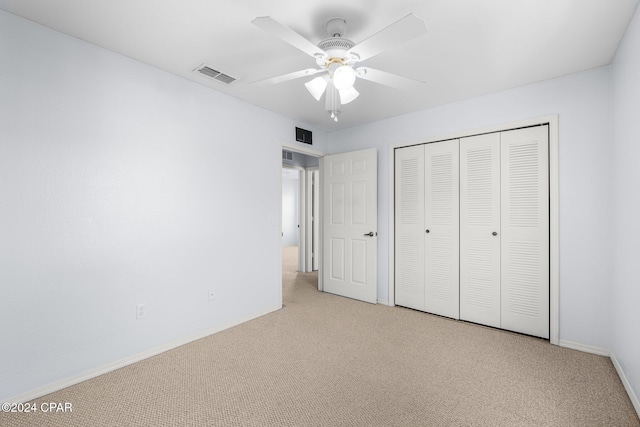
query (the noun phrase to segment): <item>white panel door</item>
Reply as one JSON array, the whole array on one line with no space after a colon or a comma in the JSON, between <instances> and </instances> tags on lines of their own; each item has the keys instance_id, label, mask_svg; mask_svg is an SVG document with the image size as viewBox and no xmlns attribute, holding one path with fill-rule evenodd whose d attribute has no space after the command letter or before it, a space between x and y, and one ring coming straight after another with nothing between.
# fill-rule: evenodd
<instances>
[{"instance_id":1,"label":"white panel door","mask_svg":"<svg viewBox=\"0 0 640 427\"><path fill-rule=\"evenodd\" d=\"M325 156L323 162L324 201L323 206L324 221L323 252L323 277L324 291L372 303L377 303L377 151L373 149Z\"/></svg>"},{"instance_id":2,"label":"white panel door","mask_svg":"<svg viewBox=\"0 0 640 427\"><path fill-rule=\"evenodd\" d=\"M549 197L548 166L548 125L503 132L501 136L501 158L502 204L501 211L502 233L501 242L502 248L501 271L502 292L501 309L501 328L541 337L549 339Z\"/></svg>"},{"instance_id":3,"label":"white panel door","mask_svg":"<svg viewBox=\"0 0 640 427\"><path fill-rule=\"evenodd\" d=\"M457 319L459 318L459 140L452 140L424 145L425 165L425 283L425 311L432 313Z\"/></svg>"},{"instance_id":4,"label":"white panel door","mask_svg":"<svg viewBox=\"0 0 640 427\"><path fill-rule=\"evenodd\" d=\"M395 304L419 310L425 311L425 260L424 256L425 242L424 211L425 201L425 185L424 170L425 152L424 145L395 149Z\"/></svg>"},{"instance_id":5,"label":"white panel door","mask_svg":"<svg viewBox=\"0 0 640 427\"><path fill-rule=\"evenodd\" d=\"M319 248L319 193L320 195L319 189L320 185L319 180L319 171L315 170L312 174L313 180L313 187L312 210L313 214L312 237L312 249L313 253L312 270L317 271L318 270Z\"/></svg>"},{"instance_id":6,"label":"white panel door","mask_svg":"<svg viewBox=\"0 0 640 427\"><path fill-rule=\"evenodd\" d=\"M494 133L460 139L460 319L500 328L500 133Z\"/></svg>"}]
</instances>

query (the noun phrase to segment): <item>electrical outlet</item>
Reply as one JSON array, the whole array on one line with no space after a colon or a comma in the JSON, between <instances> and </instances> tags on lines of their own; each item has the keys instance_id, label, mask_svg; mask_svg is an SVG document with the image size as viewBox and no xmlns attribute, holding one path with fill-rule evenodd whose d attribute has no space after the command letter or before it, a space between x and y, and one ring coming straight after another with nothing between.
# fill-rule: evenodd
<instances>
[{"instance_id":1,"label":"electrical outlet","mask_svg":"<svg viewBox=\"0 0 640 427\"><path fill-rule=\"evenodd\" d=\"M136 305L136 318L137 320L141 319L146 318L147 314L147 303L144 303Z\"/></svg>"},{"instance_id":2,"label":"electrical outlet","mask_svg":"<svg viewBox=\"0 0 640 427\"><path fill-rule=\"evenodd\" d=\"M216 297L215 292L214 290L209 290L208 295L208 300L211 301L215 300Z\"/></svg>"}]
</instances>

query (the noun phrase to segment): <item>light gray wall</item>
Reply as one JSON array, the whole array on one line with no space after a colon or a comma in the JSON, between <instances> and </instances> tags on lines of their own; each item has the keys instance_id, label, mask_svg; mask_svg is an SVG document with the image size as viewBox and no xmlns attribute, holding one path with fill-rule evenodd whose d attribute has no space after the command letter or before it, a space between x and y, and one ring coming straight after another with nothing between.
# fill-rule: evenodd
<instances>
[{"instance_id":1,"label":"light gray wall","mask_svg":"<svg viewBox=\"0 0 640 427\"><path fill-rule=\"evenodd\" d=\"M622 367L637 397L640 397L640 280L638 272L638 264L640 260L640 187L640 10L637 10L613 63L613 101L614 161L613 165L614 201L615 214L612 219L614 226L614 271L613 282L611 286L612 339L612 351Z\"/></svg>"},{"instance_id":2,"label":"light gray wall","mask_svg":"<svg viewBox=\"0 0 640 427\"><path fill-rule=\"evenodd\" d=\"M282 186L282 245L289 246L297 246L299 243L299 230L298 226L299 222L299 179L295 178L285 178L283 175Z\"/></svg>"},{"instance_id":3,"label":"light gray wall","mask_svg":"<svg viewBox=\"0 0 640 427\"><path fill-rule=\"evenodd\" d=\"M11 397L249 315L280 306L278 253L281 240L279 228L281 158L280 143L294 144L296 122L199 85L0 11L0 289L0 324L3 328L0 358L0 403ZM314 128L314 149L326 150L327 135ZM144 302L148 304L148 318L135 321L135 305ZM236 133L249 122L257 138L242 140ZM242 166L251 173L238 174L235 159L242 159ZM216 290L217 301L208 302L208 289Z\"/></svg>"},{"instance_id":4,"label":"light gray wall","mask_svg":"<svg viewBox=\"0 0 640 427\"><path fill-rule=\"evenodd\" d=\"M378 147L378 297L384 300L388 298L388 267L389 145L406 141L425 140L448 134L553 114L559 114L560 304L560 339L601 347L609 348L609 309L608 304L612 263L611 214L612 154L610 108L610 68L602 68L526 86L332 133L329 137L329 152L333 153Z\"/></svg>"}]
</instances>

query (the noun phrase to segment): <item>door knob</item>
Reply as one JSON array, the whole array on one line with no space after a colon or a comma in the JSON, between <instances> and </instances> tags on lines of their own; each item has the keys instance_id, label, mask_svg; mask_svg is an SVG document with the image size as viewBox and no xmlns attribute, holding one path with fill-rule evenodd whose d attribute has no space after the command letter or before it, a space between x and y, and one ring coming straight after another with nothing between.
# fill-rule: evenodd
<instances>
[{"instance_id":1,"label":"door knob","mask_svg":"<svg viewBox=\"0 0 640 427\"><path fill-rule=\"evenodd\" d=\"M493 233L492 231L492 235L494 236L497 236L498 233L494 231Z\"/></svg>"},{"instance_id":2,"label":"door knob","mask_svg":"<svg viewBox=\"0 0 640 427\"><path fill-rule=\"evenodd\" d=\"M370 232L363 235L366 236L373 237L374 235L374 233L372 232Z\"/></svg>"},{"instance_id":3,"label":"door knob","mask_svg":"<svg viewBox=\"0 0 640 427\"><path fill-rule=\"evenodd\" d=\"M428 229L427 228L426 233L430 233L430 230Z\"/></svg>"}]
</instances>

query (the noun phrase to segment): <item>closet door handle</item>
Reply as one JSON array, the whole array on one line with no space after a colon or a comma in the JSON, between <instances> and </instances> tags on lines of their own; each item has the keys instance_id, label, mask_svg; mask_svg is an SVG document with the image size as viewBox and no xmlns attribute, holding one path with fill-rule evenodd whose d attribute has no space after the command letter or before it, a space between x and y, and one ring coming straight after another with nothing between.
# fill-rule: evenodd
<instances>
[{"instance_id":1,"label":"closet door handle","mask_svg":"<svg viewBox=\"0 0 640 427\"><path fill-rule=\"evenodd\" d=\"M426 233L430 233L430 230L428 229L426 229Z\"/></svg>"},{"instance_id":2,"label":"closet door handle","mask_svg":"<svg viewBox=\"0 0 640 427\"><path fill-rule=\"evenodd\" d=\"M492 231L492 235L494 236L497 236L498 234L498 233L494 231L493 233Z\"/></svg>"},{"instance_id":3,"label":"closet door handle","mask_svg":"<svg viewBox=\"0 0 640 427\"><path fill-rule=\"evenodd\" d=\"M374 235L374 233L373 232L369 232L369 233L364 234L364 236L373 237Z\"/></svg>"}]
</instances>

